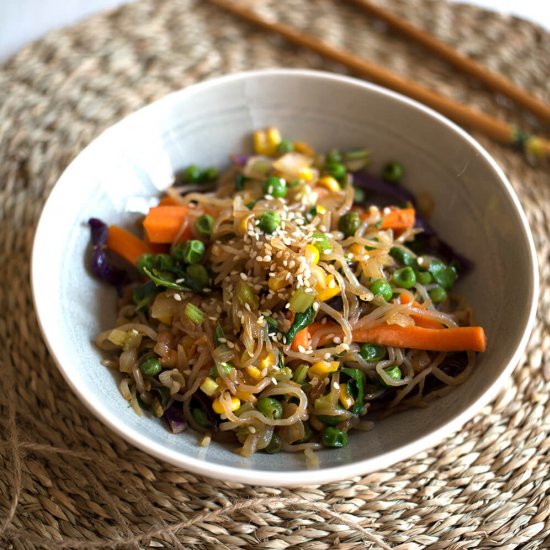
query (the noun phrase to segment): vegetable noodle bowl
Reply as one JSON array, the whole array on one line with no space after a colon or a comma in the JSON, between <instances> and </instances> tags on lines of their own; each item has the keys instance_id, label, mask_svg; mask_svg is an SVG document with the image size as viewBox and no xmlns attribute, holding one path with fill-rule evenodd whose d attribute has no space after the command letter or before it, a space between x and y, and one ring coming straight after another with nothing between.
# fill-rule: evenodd
<instances>
[{"instance_id":1,"label":"vegetable noodle bowl","mask_svg":"<svg viewBox=\"0 0 550 550\"><path fill-rule=\"evenodd\" d=\"M133 232L92 218L91 268L95 275L118 287L119 297L116 324L97 336L96 343L105 353L103 363L121 374L120 391L136 413L162 417L174 434L190 428L200 432L199 443L205 446L212 440L231 443L242 456L250 456L255 452L303 452L310 467L316 465L315 449L344 447L351 430L367 430L384 415L426 403L464 381L474 369L476 353L486 349L484 330L473 324L471 308L453 291L457 279L472 270L470 263L440 239L426 220L432 206L428 197L414 197L403 185L406 169L396 161L387 162L381 174L370 174L367 149L316 151L307 143L285 139L275 127L254 131L252 155L233 155L225 172L191 165L176 175L174 182Z\"/></svg>"}]
</instances>

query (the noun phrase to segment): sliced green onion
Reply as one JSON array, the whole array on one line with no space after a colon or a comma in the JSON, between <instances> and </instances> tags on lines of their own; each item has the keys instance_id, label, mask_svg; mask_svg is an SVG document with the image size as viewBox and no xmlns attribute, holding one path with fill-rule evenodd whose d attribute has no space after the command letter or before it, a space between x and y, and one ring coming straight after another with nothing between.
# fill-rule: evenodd
<instances>
[{"instance_id":1,"label":"sliced green onion","mask_svg":"<svg viewBox=\"0 0 550 550\"><path fill-rule=\"evenodd\" d=\"M206 317L202 310L193 304L189 302L185 306L183 314L193 323L198 326L204 322Z\"/></svg>"},{"instance_id":2,"label":"sliced green onion","mask_svg":"<svg viewBox=\"0 0 550 550\"><path fill-rule=\"evenodd\" d=\"M300 288L295 290L289 300L289 307L292 312L297 313L303 313L312 306L316 298L316 294L312 292L307 292L304 288Z\"/></svg>"},{"instance_id":3,"label":"sliced green onion","mask_svg":"<svg viewBox=\"0 0 550 550\"><path fill-rule=\"evenodd\" d=\"M361 345L359 352L361 356L365 361L373 363L380 361L386 357L387 351L386 347L375 344L365 343Z\"/></svg>"},{"instance_id":4,"label":"sliced green onion","mask_svg":"<svg viewBox=\"0 0 550 550\"><path fill-rule=\"evenodd\" d=\"M331 251L332 246L327 236L322 233L314 232L312 236L312 244L318 249L321 254Z\"/></svg>"},{"instance_id":5,"label":"sliced green onion","mask_svg":"<svg viewBox=\"0 0 550 550\"><path fill-rule=\"evenodd\" d=\"M309 369L309 365L305 363L299 365L296 369L293 376L293 379L296 383L301 384L306 380L307 373Z\"/></svg>"},{"instance_id":6,"label":"sliced green onion","mask_svg":"<svg viewBox=\"0 0 550 550\"><path fill-rule=\"evenodd\" d=\"M239 281L237 286L236 293L237 299L242 307L245 307L247 303L252 310L256 310L259 306L259 299L252 288L248 284L243 281Z\"/></svg>"},{"instance_id":7,"label":"sliced green onion","mask_svg":"<svg viewBox=\"0 0 550 550\"><path fill-rule=\"evenodd\" d=\"M332 426L328 426L323 432L322 437L322 441L323 445L327 447L331 447L340 448L346 446L348 442L348 437L347 433Z\"/></svg>"}]
</instances>

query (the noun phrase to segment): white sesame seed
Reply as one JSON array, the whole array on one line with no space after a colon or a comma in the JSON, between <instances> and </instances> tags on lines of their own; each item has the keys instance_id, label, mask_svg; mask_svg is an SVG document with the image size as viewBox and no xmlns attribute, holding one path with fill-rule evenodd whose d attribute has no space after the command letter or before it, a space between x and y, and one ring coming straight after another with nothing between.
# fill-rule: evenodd
<instances>
[{"instance_id":1,"label":"white sesame seed","mask_svg":"<svg viewBox=\"0 0 550 550\"><path fill-rule=\"evenodd\" d=\"M175 300L179 302L182 301L182 296L180 294L176 294L173 296Z\"/></svg>"},{"instance_id":2,"label":"white sesame seed","mask_svg":"<svg viewBox=\"0 0 550 550\"><path fill-rule=\"evenodd\" d=\"M324 360L329 360L331 356L331 354L327 352L327 354L326 352L323 356Z\"/></svg>"}]
</instances>

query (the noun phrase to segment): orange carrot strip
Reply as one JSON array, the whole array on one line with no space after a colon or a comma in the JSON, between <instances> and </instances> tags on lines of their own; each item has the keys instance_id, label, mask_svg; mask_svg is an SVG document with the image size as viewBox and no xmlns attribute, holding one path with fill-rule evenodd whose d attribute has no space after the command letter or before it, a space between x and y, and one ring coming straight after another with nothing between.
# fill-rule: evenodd
<instances>
[{"instance_id":1,"label":"orange carrot strip","mask_svg":"<svg viewBox=\"0 0 550 550\"><path fill-rule=\"evenodd\" d=\"M434 319L427 318L419 315L411 314L411 318L415 321L415 325L425 328L440 329L444 327L440 322ZM399 297L400 303L405 304L410 303L410 296L402 292ZM416 308L423 308L418 302L414 301L413 300L412 306Z\"/></svg>"},{"instance_id":2,"label":"orange carrot strip","mask_svg":"<svg viewBox=\"0 0 550 550\"><path fill-rule=\"evenodd\" d=\"M107 244L107 248L111 250L129 262L135 265L142 254L149 253L153 253L153 251L149 244L140 239L130 232L116 225L110 225L109 230Z\"/></svg>"},{"instance_id":3,"label":"orange carrot strip","mask_svg":"<svg viewBox=\"0 0 550 550\"><path fill-rule=\"evenodd\" d=\"M306 327L298 332L297 332L291 344L291 349L296 352L299 352L299 346L301 346L305 349L309 348L310 339L309 328L310 327Z\"/></svg>"},{"instance_id":4,"label":"orange carrot strip","mask_svg":"<svg viewBox=\"0 0 550 550\"><path fill-rule=\"evenodd\" d=\"M159 202L159 206L181 206L181 204L173 197L169 195L165 195Z\"/></svg>"},{"instance_id":5,"label":"orange carrot strip","mask_svg":"<svg viewBox=\"0 0 550 550\"><path fill-rule=\"evenodd\" d=\"M381 229L385 229L404 230L413 227L415 223L415 210L412 208L396 208L389 210L391 211L382 218Z\"/></svg>"},{"instance_id":6,"label":"orange carrot strip","mask_svg":"<svg viewBox=\"0 0 550 550\"><path fill-rule=\"evenodd\" d=\"M144 220L144 226L148 240L153 243L172 243L179 239L184 240L191 237L191 228L188 223L187 227L184 226L187 220L188 208L185 206L166 205L168 206L160 206L151 208Z\"/></svg>"},{"instance_id":7,"label":"orange carrot strip","mask_svg":"<svg viewBox=\"0 0 550 550\"><path fill-rule=\"evenodd\" d=\"M440 329L436 329L413 326L404 327L396 325L381 324L368 328L353 330L353 342L364 342L397 347L435 351L474 351L483 352L486 348L486 336L483 328L477 326ZM323 345L331 341L333 336L342 337L341 329L334 323L334 331L329 334L322 335L319 339L318 345Z\"/></svg>"}]
</instances>

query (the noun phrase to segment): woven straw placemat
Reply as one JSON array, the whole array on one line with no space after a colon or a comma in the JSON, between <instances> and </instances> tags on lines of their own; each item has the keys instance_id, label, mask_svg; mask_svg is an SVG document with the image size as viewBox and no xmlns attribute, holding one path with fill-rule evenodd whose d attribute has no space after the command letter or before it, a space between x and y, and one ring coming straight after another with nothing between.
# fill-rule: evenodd
<instances>
[{"instance_id":1,"label":"woven straw placemat","mask_svg":"<svg viewBox=\"0 0 550 550\"><path fill-rule=\"evenodd\" d=\"M534 232L541 266L542 293L538 321L526 353L499 397L461 430L433 449L377 473L322 486L294 490L240 486L198 477L144 454L113 434L88 412L65 383L44 346L33 311L29 283L29 258L35 225L48 192L70 160L103 129L126 114L174 90L205 78L246 69L278 66L315 68L342 72L342 68L237 21L203 0L144 0L92 18L72 28L55 32L20 52L0 70L0 427L0 548L8 548L260 548L283 549L435 548L550 548L549 401L550 379L550 294L548 232L550 225L550 183L547 165L531 166L519 153L479 138L503 167L518 192ZM252 2L260 12L298 26L454 98L536 131L533 120L412 44L386 32L384 27L344 3L327 0L288 0ZM550 35L533 24L438 0L385 0L381 3L550 102Z\"/></svg>"}]
</instances>

